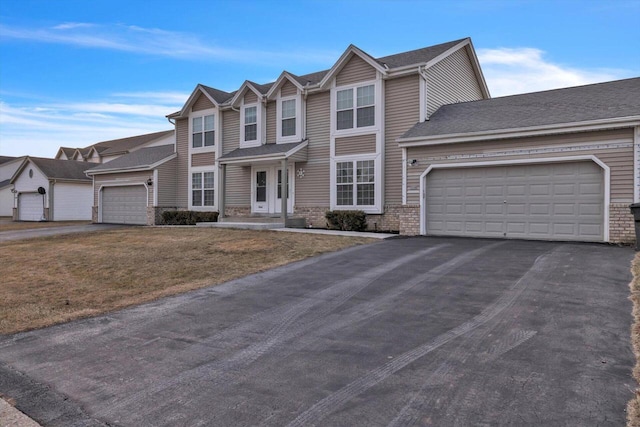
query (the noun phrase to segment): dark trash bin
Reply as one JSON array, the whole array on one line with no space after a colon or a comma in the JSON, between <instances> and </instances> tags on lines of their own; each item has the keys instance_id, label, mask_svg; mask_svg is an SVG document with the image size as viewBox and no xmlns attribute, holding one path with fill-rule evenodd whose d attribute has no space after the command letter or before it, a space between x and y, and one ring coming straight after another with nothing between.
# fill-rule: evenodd
<instances>
[{"instance_id":1,"label":"dark trash bin","mask_svg":"<svg viewBox=\"0 0 640 427\"><path fill-rule=\"evenodd\" d=\"M636 245L636 251L640 250L640 203L634 203L629 206L632 214L633 214L635 223Z\"/></svg>"}]
</instances>

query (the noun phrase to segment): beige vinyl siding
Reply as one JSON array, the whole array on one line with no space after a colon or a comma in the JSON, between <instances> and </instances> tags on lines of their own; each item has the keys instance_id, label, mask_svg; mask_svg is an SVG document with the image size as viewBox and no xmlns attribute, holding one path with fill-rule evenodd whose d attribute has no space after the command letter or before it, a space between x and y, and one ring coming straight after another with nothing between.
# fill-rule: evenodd
<instances>
[{"instance_id":1,"label":"beige vinyl siding","mask_svg":"<svg viewBox=\"0 0 640 427\"><path fill-rule=\"evenodd\" d=\"M376 76L376 70L370 65L358 56L357 55L353 55L336 76L336 85L341 86L348 85L363 81L375 80Z\"/></svg>"},{"instance_id":2,"label":"beige vinyl siding","mask_svg":"<svg viewBox=\"0 0 640 427\"><path fill-rule=\"evenodd\" d=\"M258 100L257 94L252 91L253 90L249 90L245 93L244 98L244 102L245 104L249 104L256 103Z\"/></svg>"},{"instance_id":3,"label":"beige vinyl siding","mask_svg":"<svg viewBox=\"0 0 640 427\"><path fill-rule=\"evenodd\" d=\"M177 174L176 172L178 161L177 157L157 167L157 182L153 183L157 186L158 199L156 205L160 207L170 207L176 205L176 198L177 190L176 192Z\"/></svg>"},{"instance_id":4,"label":"beige vinyl siding","mask_svg":"<svg viewBox=\"0 0 640 427\"><path fill-rule=\"evenodd\" d=\"M360 135L351 137L335 138L335 155L338 156L358 154L375 153L376 151L376 134L369 134L367 135Z\"/></svg>"},{"instance_id":5,"label":"beige vinyl siding","mask_svg":"<svg viewBox=\"0 0 640 427\"><path fill-rule=\"evenodd\" d=\"M329 162L330 152L330 92L324 92L308 96L306 104L306 109L308 149L308 162L296 163L296 170L302 168L305 172L304 178L296 178L295 192L296 190L295 201L297 206L328 206L330 197L330 166Z\"/></svg>"},{"instance_id":6,"label":"beige vinyl siding","mask_svg":"<svg viewBox=\"0 0 640 427\"><path fill-rule=\"evenodd\" d=\"M210 166L215 166L215 152L208 152L206 153L200 153L192 154L191 163L191 167Z\"/></svg>"},{"instance_id":7,"label":"beige vinyl siding","mask_svg":"<svg viewBox=\"0 0 640 427\"><path fill-rule=\"evenodd\" d=\"M296 95L297 93L297 88L294 84L287 80L282 86L281 89L281 96L283 97Z\"/></svg>"},{"instance_id":8,"label":"beige vinyl siding","mask_svg":"<svg viewBox=\"0 0 640 427\"><path fill-rule=\"evenodd\" d=\"M478 83L477 78L471 64L470 57L465 46L439 62L427 70L427 112L429 116L441 106L447 104L482 99L482 92Z\"/></svg>"},{"instance_id":9,"label":"beige vinyl siding","mask_svg":"<svg viewBox=\"0 0 640 427\"><path fill-rule=\"evenodd\" d=\"M198 111L213 108L216 106L208 99L208 97L201 93L197 99L192 106L192 111Z\"/></svg>"},{"instance_id":10,"label":"beige vinyl siding","mask_svg":"<svg viewBox=\"0 0 640 427\"><path fill-rule=\"evenodd\" d=\"M624 203L631 202L633 198L633 129L614 130L552 136L534 137L453 144L408 148L407 159L418 159L418 165L407 167L407 195L408 203L419 203L419 177L429 164L454 163L463 163L477 161L487 161L538 158L566 157L594 155L610 168L611 203ZM527 150L527 153L508 155L490 155L507 152L511 150ZM613 148L597 147L601 144L621 144L625 147ZM483 154L483 157L474 158L453 156ZM545 152L532 152L531 150L553 148L553 150ZM586 144L595 146L591 148L585 147Z\"/></svg>"},{"instance_id":11,"label":"beige vinyl siding","mask_svg":"<svg viewBox=\"0 0 640 427\"><path fill-rule=\"evenodd\" d=\"M251 203L251 168L247 167L232 165L226 165L226 185L225 202L226 206L235 207L249 207Z\"/></svg>"},{"instance_id":12,"label":"beige vinyl siding","mask_svg":"<svg viewBox=\"0 0 640 427\"><path fill-rule=\"evenodd\" d=\"M402 200L402 151L395 140L419 121L420 109L419 76L415 75L385 81L385 173L384 177L385 187L385 204L401 204Z\"/></svg>"},{"instance_id":13,"label":"beige vinyl siding","mask_svg":"<svg viewBox=\"0 0 640 427\"><path fill-rule=\"evenodd\" d=\"M142 171L138 172L125 172L100 175L94 175L94 203L97 207L99 199L99 192L102 185L106 185L111 186L116 185L120 186L131 185L141 185L149 179L153 179L153 171ZM153 186L148 186L148 206L153 206Z\"/></svg>"},{"instance_id":14,"label":"beige vinyl siding","mask_svg":"<svg viewBox=\"0 0 640 427\"><path fill-rule=\"evenodd\" d=\"M266 143L270 144L271 143L276 143L276 102L268 102L266 109Z\"/></svg>"},{"instance_id":15,"label":"beige vinyl siding","mask_svg":"<svg viewBox=\"0 0 640 427\"><path fill-rule=\"evenodd\" d=\"M189 145L189 128L188 119L176 119L176 140L177 162L176 170L177 174L176 187L176 206L186 208L188 204L188 191L189 167L188 163Z\"/></svg>"},{"instance_id":16,"label":"beige vinyl siding","mask_svg":"<svg viewBox=\"0 0 640 427\"><path fill-rule=\"evenodd\" d=\"M239 132L240 122L240 116L238 111L228 110L223 112L223 149L223 153L226 154L238 148L239 148L239 140L240 136Z\"/></svg>"}]
</instances>

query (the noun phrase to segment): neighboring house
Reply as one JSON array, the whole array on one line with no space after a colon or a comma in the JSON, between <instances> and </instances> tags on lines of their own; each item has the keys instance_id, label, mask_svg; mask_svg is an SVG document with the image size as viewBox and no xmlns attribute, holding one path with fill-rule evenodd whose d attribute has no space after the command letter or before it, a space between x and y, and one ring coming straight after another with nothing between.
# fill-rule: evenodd
<instances>
[{"instance_id":1,"label":"neighboring house","mask_svg":"<svg viewBox=\"0 0 640 427\"><path fill-rule=\"evenodd\" d=\"M147 187L147 224L154 224L164 209L184 209L220 212L220 218L250 216L292 216L304 218L309 226L324 227L326 210L365 210L370 229L396 230L403 234L451 235L621 242L632 240L633 221L627 205L638 198L640 101L640 79L491 99L471 42L468 38L377 59L351 45L330 69L300 76L284 71L274 83L262 84L246 81L233 93L198 84L181 110L167 117L175 123L176 155L157 158L157 165L146 161L130 164L142 175L134 177L126 164L101 175L106 180L139 186L138 205L142 199L142 181L150 179L154 188ZM94 190L94 220L103 221L105 182ZM109 198L110 210L128 210L126 197ZM168 174L163 180L150 176L160 172ZM170 169L175 168L174 182L169 177Z\"/></svg>"},{"instance_id":2,"label":"neighboring house","mask_svg":"<svg viewBox=\"0 0 640 427\"><path fill-rule=\"evenodd\" d=\"M121 156L145 147L150 147L166 145L175 143L174 130L164 131L124 138L100 142L84 148L78 148L60 147L55 157L56 159L65 160L72 160L96 163L104 163L115 159Z\"/></svg>"},{"instance_id":3,"label":"neighboring house","mask_svg":"<svg viewBox=\"0 0 640 427\"><path fill-rule=\"evenodd\" d=\"M48 159L26 156L22 161L10 181L16 191L16 195L13 213L13 219L23 221L44 221L91 220L92 192L92 181L85 175L85 171L91 167L90 163L67 160Z\"/></svg>"},{"instance_id":4,"label":"neighboring house","mask_svg":"<svg viewBox=\"0 0 640 427\"><path fill-rule=\"evenodd\" d=\"M13 186L10 181L16 171L23 161L23 157L16 157L0 156L0 217L10 217L13 215L14 197Z\"/></svg>"},{"instance_id":5,"label":"neighboring house","mask_svg":"<svg viewBox=\"0 0 640 427\"><path fill-rule=\"evenodd\" d=\"M403 177L403 194L405 210L412 213L404 222L404 231L411 234L460 235L471 236L622 242L634 242L634 224L628 205L640 201L640 78L623 80L442 106L425 122L416 124L398 139L407 165Z\"/></svg>"},{"instance_id":6,"label":"neighboring house","mask_svg":"<svg viewBox=\"0 0 640 427\"><path fill-rule=\"evenodd\" d=\"M172 144L139 149L109 162L98 165L86 171L87 175L93 179L93 221L103 223L142 224L152 224L160 220L154 216L161 213L158 207L175 205L176 159L175 146Z\"/></svg>"}]
</instances>

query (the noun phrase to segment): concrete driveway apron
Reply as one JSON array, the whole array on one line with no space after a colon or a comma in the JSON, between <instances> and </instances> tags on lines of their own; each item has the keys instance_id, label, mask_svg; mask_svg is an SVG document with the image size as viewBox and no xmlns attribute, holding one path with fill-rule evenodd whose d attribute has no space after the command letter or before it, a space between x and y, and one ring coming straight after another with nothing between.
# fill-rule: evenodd
<instances>
[{"instance_id":1,"label":"concrete driveway apron","mask_svg":"<svg viewBox=\"0 0 640 427\"><path fill-rule=\"evenodd\" d=\"M16 400L18 408L46 426L87 425L153 426L218 425L306 426L311 425L623 425L625 405L635 386L631 373L633 357L629 342L631 303L627 300L633 250L608 245L450 238L395 238L326 255L212 287L103 316L0 338L0 392Z\"/></svg>"}]
</instances>

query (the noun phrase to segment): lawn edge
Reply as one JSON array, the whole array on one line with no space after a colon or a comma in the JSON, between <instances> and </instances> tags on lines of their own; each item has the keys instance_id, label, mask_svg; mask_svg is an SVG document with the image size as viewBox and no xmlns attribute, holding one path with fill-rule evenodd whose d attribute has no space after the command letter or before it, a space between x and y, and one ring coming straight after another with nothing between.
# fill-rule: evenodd
<instances>
[{"instance_id":1,"label":"lawn edge","mask_svg":"<svg viewBox=\"0 0 640 427\"><path fill-rule=\"evenodd\" d=\"M629 298L633 304L632 314L634 319L631 328L631 342L636 361L632 374L637 383L640 384L640 252L635 255L631 265L631 270L633 278L629 285L630 289L630 294ZM635 388L634 395L627 404L627 427L640 427L640 387Z\"/></svg>"}]
</instances>

